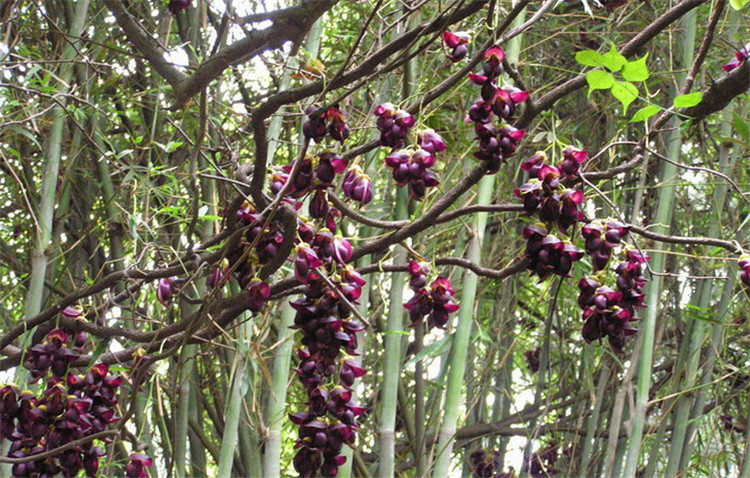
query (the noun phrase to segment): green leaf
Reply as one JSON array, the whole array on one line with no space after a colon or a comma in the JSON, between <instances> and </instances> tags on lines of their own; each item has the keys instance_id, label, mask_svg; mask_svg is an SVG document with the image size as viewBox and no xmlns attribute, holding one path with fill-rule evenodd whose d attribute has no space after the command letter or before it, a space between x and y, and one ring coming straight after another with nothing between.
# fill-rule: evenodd
<instances>
[{"instance_id":1,"label":"green leaf","mask_svg":"<svg viewBox=\"0 0 750 478\"><path fill-rule=\"evenodd\" d=\"M582 65L596 67L603 66L603 61L602 56L597 52L593 50L584 50L576 53L575 58L576 62Z\"/></svg>"},{"instance_id":2,"label":"green leaf","mask_svg":"<svg viewBox=\"0 0 750 478\"><path fill-rule=\"evenodd\" d=\"M660 108L654 105L649 105L642 108L637 111L634 115L629 122L631 123L635 122L644 121L656 114L660 111Z\"/></svg>"},{"instance_id":3,"label":"green leaf","mask_svg":"<svg viewBox=\"0 0 750 478\"><path fill-rule=\"evenodd\" d=\"M443 337L423 349L418 353L410 358L404 365L404 367L410 367L420 361L423 361L428 358L433 358L438 356L449 349L453 340L453 334Z\"/></svg>"},{"instance_id":4,"label":"green leaf","mask_svg":"<svg viewBox=\"0 0 750 478\"><path fill-rule=\"evenodd\" d=\"M623 78L629 81L644 81L649 78L650 74L646 62L648 55L648 53L641 58L631 62L627 62L624 66L622 73Z\"/></svg>"},{"instance_id":5,"label":"green leaf","mask_svg":"<svg viewBox=\"0 0 750 478\"><path fill-rule=\"evenodd\" d=\"M598 70L591 70L586 75L586 80L589 86L589 94L594 90L609 89L614 85L615 81L613 76L609 73L604 71Z\"/></svg>"},{"instance_id":6,"label":"green leaf","mask_svg":"<svg viewBox=\"0 0 750 478\"><path fill-rule=\"evenodd\" d=\"M730 0L730 4L734 9L739 11L740 10L745 7L749 2L750 4L750 0Z\"/></svg>"},{"instance_id":7,"label":"green leaf","mask_svg":"<svg viewBox=\"0 0 750 478\"><path fill-rule=\"evenodd\" d=\"M610 51L601 56L603 64L608 69L613 72L617 72L625 65L627 61L625 57L617 52L614 44L611 44Z\"/></svg>"},{"instance_id":8,"label":"green leaf","mask_svg":"<svg viewBox=\"0 0 750 478\"><path fill-rule=\"evenodd\" d=\"M612 95L621 102L623 109L623 115L625 115L629 106L634 100L638 98L638 90L636 86L629 82L617 82L611 86L611 91Z\"/></svg>"},{"instance_id":9,"label":"green leaf","mask_svg":"<svg viewBox=\"0 0 750 478\"><path fill-rule=\"evenodd\" d=\"M673 103L676 108L682 108L691 107L696 105L700 103L702 99L702 92L694 92L685 95L681 95L674 98Z\"/></svg>"}]
</instances>

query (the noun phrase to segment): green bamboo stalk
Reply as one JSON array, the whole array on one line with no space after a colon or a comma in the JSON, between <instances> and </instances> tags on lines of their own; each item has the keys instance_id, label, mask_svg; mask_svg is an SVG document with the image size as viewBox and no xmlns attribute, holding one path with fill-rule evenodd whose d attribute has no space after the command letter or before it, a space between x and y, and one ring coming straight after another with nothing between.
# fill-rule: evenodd
<instances>
[{"instance_id":1,"label":"green bamboo stalk","mask_svg":"<svg viewBox=\"0 0 750 478\"><path fill-rule=\"evenodd\" d=\"M291 327L294 323L295 311L289 304L287 300L281 307L281 319L279 325L277 337L277 347L274 355L272 375L272 388L268 398L266 407L267 415L268 436L265 445L263 460L263 476L270 478L281 477L281 429L286 416L286 403L287 389L293 344Z\"/></svg>"},{"instance_id":2,"label":"green bamboo stalk","mask_svg":"<svg viewBox=\"0 0 750 478\"><path fill-rule=\"evenodd\" d=\"M247 380L247 369L248 365L247 352L247 345L251 339L252 333L247 317L240 317L242 323L239 328L238 338L236 342L236 348L234 368L229 400L226 407L224 431L221 445L217 476L222 477L232 476L232 469L234 464L235 452L238 442L238 430L243 406L245 391L248 385Z\"/></svg>"},{"instance_id":3,"label":"green bamboo stalk","mask_svg":"<svg viewBox=\"0 0 750 478\"><path fill-rule=\"evenodd\" d=\"M443 420L438 436L438 445L433 477L444 477L449 475L455 431L457 427L463 380L469 341L472 329L478 278L476 274L471 271L465 271L459 306L458 321L452 345L452 350ZM481 246L483 242L488 213L478 213L475 219L474 236L469 239L469 245L467 253L467 259L478 264L480 258ZM495 176L491 175L483 177L480 182L477 203L481 205L489 204L494 190Z\"/></svg>"},{"instance_id":4,"label":"green bamboo stalk","mask_svg":"<svg viewBox=\"0 0 750 478\"><path fill-rule=\"evenodd\" d=\"M642 342L636 392L636 403L633 415L633 422L626 462L624 476L629 477L635 476L639 461L641 444L645 426L645 418L649 394L653 361L654 338L657 318L659 313L662 277L658 275L651 278L646 290L647 298L646 315L641 325ZM661 179L663 187L659 189L654 232L666 232L672 219L677 171L675 165L666 161L662 163ZM693 59L696 25L696 17L695 10L691 10L681 21L683 26L680 36L682 49L681 64L685 66L690 65ZM681 453L686 423L675 422L675 429L672 436L672 449L674 453L670 454L670 464L667 469L666 476L676 476L668 471L676 471L679 464L679 454L676 453L676 448ZM676 159L681 152L682 140L679 125L679 118L672 121L672 128L667 137L667 157ZM663 271L666 257L665 253L661 251L662 245L657 245L652 255L651 268L656 271Z\"/></svg>"},{"instance_id":5,"label":"green bamboo stalk","mask_svg":"<svg viewBox=\"0 0 750 478\"><path fill-rule=\"evenodd\" d=\"M385 345L385 352L383 358L383 379L380 415L379 463L378 476L385 478L394 476L395 462L395 427L398 396L398 384L401 367L401 334L403 327L404 310L402 306L403 300L405 273L401 272L392 274L389 304L389 309L384 341ZM398 188L394 215L396 220L408 219L408 191L404 188ZM404 264L407 258L405 249L397 246L393 255L393 263L398 264Z\"/></svg>"},{"instance_id":6,"label":"green bamboo stalk","mask_svg":"<svg viewBox=\"0 0 750 478\"><path fill-rule=\"evenodd\" d=\"M182 348L179 364L179 381L177 391L178 395L177 408L174 415L175 423L175 438L173 442L174 450L173 456L174 464L173 468L174 476L178 478L184 478L186 475L188 454L187 449L188 421L191 412L189 404L191 393L191 381L194 370L194 365L197 349L197 345L191 344ZM188 316L195 311L193 307L183 304L181 310L184 316Z\"/></svg>"},{"instance_id":7,"label":"green bamboo stalk","mask_svg":"<svg viewBox=\"0 0 750 478\"><path fill-rule=\"evenodd\" d=\"M80 0L76 5L71 21L69 35L73 40L66 46L61 58L62 62L58 76L60 80L58 87L59 101L51 110L49 116L51 123L47 136L40 194L41 201L36 216L38 227L31 259L31 270L25 308L25 317L29 318L38 314L42 306L44 294L44 285L48 261L47 249L50 243L54 218L58 175L61 158L62 139L66 116L64 109L65 99L74 71L71 61L78 55L79 40L85 25L90 0ZM28 347L31 335L30 331L21 337L21 349ZM22 379L26 376L24 367L17 367L17 378Z\"/></svg>"},{"instance_id":8,"label":"green bamboo stalk","mask_svg":"<svg viewBox=\"0 0 750 478\"><path fill-rule=\"evenodd\" d=\"M701 384L696 396L692 414L696 419L690 421L686 434L686 438L681 461L681 469L688 465L687 461L693 454L694 434L703 412L709 384L713 377L713 370L718 352L723 347L724 326L723 321L731 299L731 288L734 282L735 274L729 273L729 280L725 282L720 299L718 320L712 327L712 333L711 342L705 353L704 365ZM724 210L729 187L724 181L716 185L714 193L714 206L715 220L711 222L708 233L709 237L715 237L720 233L721 217ZM731 176L738 157L739 148L733 148L730 152L723 142L719 144L719 170L727 173ZM727 137L731 136L734 104L730 103L722 112L722 122L720 128L720 134ZM727 35L732 37L736 34L739 21L739 12L730 8L728 16L728 24ZM701 302L700 307L706 308L714 287L714 281L701 282ZM704 296L703 291L706 289L710 290Z\"/></svg>"},{"instance_id":9,"label":"green bamboo stalk","mask_svg":"<svg viewBox=\"0 0 750 478\"><path fill-rule=\"evenodd\" d=\"M608 383L610 372L609 366L605 363L601 369L597 386L593 408L588 420L584 442L583 450L581 456L578 478L585 478L592 475L589 474L590 466L590 458L596 439L596 433L599 427L599 417L601 409Z\"/></svg>"}]
</instances>

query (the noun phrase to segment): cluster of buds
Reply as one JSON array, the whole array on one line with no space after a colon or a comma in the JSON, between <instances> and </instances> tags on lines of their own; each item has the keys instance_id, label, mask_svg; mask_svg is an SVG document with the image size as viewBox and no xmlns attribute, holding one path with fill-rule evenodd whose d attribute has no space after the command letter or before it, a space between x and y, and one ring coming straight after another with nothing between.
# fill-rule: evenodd
<instances>
[{"instance_id":1,"label":"cluster of buds","mask_svg":"<svg viewBox=\"0 0 750 478\"><path fill-rule=\"evenodd\" d=\"M395 148L401 148L410 130L415 125L415 120L413 116L404 110L398 109L391 103L384 103L376 108L374 114L379 117L376 124L380 134L380 145Z\"/></svg>"},{"instance_id":2,"label":"cluster of buds","mask_svg":"<svg viewBox=\"0 0 750 478\"><path fill-rule=\"evenodd\" d=\"M527 240L527 245L525 253L528 262L527 269L538 275L541 282L552 274L567 278L573 263L579 261L585 253L575 247L572 243L560 239L549 233L543 224L536 223L525 227L522 232L523 238Z\"/></svg>"},{"instance_id":3,"label":"cluster of buds","mask_svg":"<svg viewBox=\"0 0 750 478\"><path fill-rule=\"evenodd\" d=\"M527 473L532 478L545 478L557 475L559 471L554 467L559 457L559 446L553 442L542 450L535 451L524 464L522 469L522 473Z\"/></svg>"},{"instance_id":4,"label":"cluster of buds","mask_svg":"<svg viewBox=\"0 0 750 478\"><path fill-rule=\"evenodd\" d=\"M469 78L472 83L481 86L481 95L469 109L466 121L474 123L475 131L479 140L479 151L474 153L476 158L487 162L488 173L493 174L497 172L500 166L505 160L514 155L520 142L524 136L524 130L517 129L504 123L512 120L518 105L528 99L528 93L514 87L498 88L497 80L503 71L502 63L505 57L503 50L497 46L493 46L486 51L482 74L470 74ZM491 124L495 115L502 121L498 127Z\"/></svg>"},{"instance_id":5,"label":"cluster of buds","mask_svg":"<svg viewBox=\"0 0 750 478\"><path fill-rule=\"evenodd\" d=\"M611 347L616 352L621 353L624 346L626 337L633 335L638 331L632 327L632 322L636 321L636 308L643 307L645 298L643 290L646 281L643 275L642 267L649 258L634 250L629 250L625 252L626 261L620 264L616 269L617 278L616 282L617 290L605 286L596 278L590 278L582 279L579 283L580 293L578 299L579 306L583 309L584 324L582 333L585 340L590 342L607 337Z\"/></svg>"},{"instance_id":6,"label":"cluster of buds","mask_svg":"<svg viewBox=\"0 0 750 478\"><path fill-rule=\"evenodd\" d=\"M409 312L412 327L419 326L425 317L428 317L428 326L444 329L449 319L449 314L458 310L460 306L453 301L454 292L450 281L442 276L438 276L427 289L427 275L430 271L427 264L414 261L410 261L408 268L410 276L409 286L415 294L404 306Z\"/></svg>"},{"instance_id":7,"label":"cluster of buds","mask_svg":"<svg viewBox=\"0 0 750 478\"><path fill-rule=\"evenodd\" d=\"M168 6L168 10L173 14L177 14L179 11L188 9L191 5L191 0L169 0Z\"/></svg>"},{"instance_id":8,"label":"cluster of buds","mask_svg":"<svg viewBox=\"0 0 750 478\"><path fill-rule=\"evenodd\" d=\"M540 220L549 225L556 224L563 233L567 234L569 227L586 218L580 208L583 201L582 191L565 188L562 184L561 180L578 174L579 165L587 156L587 152L568 148L563 153L563 160L559 166L546 165L547 157L544 152L538 152L523 162L521 168L529 173L529 182L514 190L514 194L523 201L524 214L528 216L538 214Z\"/></svg>"},{"instance_id":9,"label":"cluster of buds","mask_svg":"<svg viewBox=\"0 0 750 478\"><path fill-rule=\"evenodd\" d=\"M447 50L446 55L449 60L455 63L463 59L468 54L468 43L470 40L470 35L465 32L456 32L454 33L446 31L442 33L443 44Z\"/></svg>"},{"instance_id":10,"label":"cluster of buds","mask_svg":"<svg viewBox=\"0 0 750 478\"><path fill-rule=\"evenodd\" d=\"M622 240L628 235L629 231L628 227L618 221L612 220L602 222L602 221L595 220L588 223L582 227L581 233L585 241L585 251L591 256L593 271L599 271L606 268L614 248L620 245Z\"/></svg>"},{"instance_id":11,"label":"cluster of buds","mask_svg":"<svg viewBox=\"0 0 750 478\"><path fill-rule=\"evenodd\" d=\"M489 453L481 448L472 452L469 457L473 477L478 478L515 478L514 468L510 466L508 472L502 472L500 468L500 455L499 451L495 450Z\"/></svg>"},{"instance_id":12,"label":"cluster of buds","mask_svg":"<svg viewBox=\"0 0 750 478\"><path fill-rule=\"evenodd\" d=\"M57 449L87 436L106 430L108 426L116 421L117 391L123 380L110 374L108 366L102 363L95 365L84 375L70 374L69 365L80 357L87 339L83 333L68 333L60 328L49 332L41 346L35 346L28 350L29 358L24 364L36 379L46 378L46 388L39 397L29 390L23 391L13 385L0 387L0 436L10 441L8 456L12 458L24 458ZM104 455L101 449L89 442L61 452L53 457L14 464L12 471L14 477L54 476L60 474L67 476L76 476L82 469L87 476L97 476L100 457ZM78 308L68 307L63 313L68 317L80 315Z\"/></svg>"},{"instance_id":13,"label":"cluster of buds","mask_svg":"<svg viewBox=\"0 0 750 478\"><path fill-rule=\"evenodd\" d=\"M364 173L360 167L355 165L346 172L342 184L342 191L347 198L365 205L369 203L372 199L372 182L368 175Z\"/></svg>"},{"instance_id":14,"label":"cluster of buds","mask_svg":"<svg viewBox=\"0 0 750 478\"><path fill-rule=\"evenodd\" d=\"M742 63L750 58L750 43L749 43L743 47L739 50L735 52L735 57L722 66L725 72L730 72L739 67Z\"/></svg>"},{"instance_id":15,"label":"cluster of buds","mask_svg":"<svg viewBox=\"0 0 750 478\"><path fill-rule=\"evenodd\" d=\"M409 196L415 200L421 200L425 195L428 188L439 185L439 180L431 168L435 163L435 156L422 148L414 150L402 150L393 152L385 158L385 164L392 172L393 177L399 187L408 185Z\"/></svg>"},{"instance_id":16,"label":"cluster of buds","mask_svg":"<svg viewBox=\"0 0 750 478\"><path fill-rule=\"evenodd\" d=\"M293 461L295 468L302 477L322 476L336 476L345 459L341 452L344 445L353 446L358 425L356 419L366 411L352 400L352 388L356 379L364 375L366 371L352 358L342 358L356 355L357 334L365 329L363 325L351 317L350 304L356 304L365 282L359 274L347 264L352 255L352 248L348 241L325 227L317 230L312 224L300 222L298 229L299 243L295 248L293 263L295 278L305 286L303 297L290 303L296 312L293 327L302 332L301 347L297 350L298 366L295 370L308 398L306 409L290 415L291 421L299 427L299 438L295 445L297 452ZM335 231L337 227L334 219L325 221ZM321 275L326 274L334 288Z\"/></svg>"},{"instance_id":17,"label":"cluster of buds","mask_svg":"<svg viewBox=\"0 0 750 478\"><path fill-rule=\"evenodd\" d=\"M350 131L345 119L347 115L341 112L337 104L327 109L316 105L312 105L305 110L308 118L303 124L303 135L309 140L319 144L325 138L326 134L330 134L331 138L342 143L349 137Z\"/></svg>"}]
</instances>

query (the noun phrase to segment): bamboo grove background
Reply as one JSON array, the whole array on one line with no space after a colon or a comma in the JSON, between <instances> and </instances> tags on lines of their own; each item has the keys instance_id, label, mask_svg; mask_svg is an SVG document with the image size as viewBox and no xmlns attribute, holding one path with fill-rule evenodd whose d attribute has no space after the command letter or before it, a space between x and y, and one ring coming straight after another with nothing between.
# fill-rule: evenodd
<instances>
[{"instance_id":1,"label":"bamboo grove background","mask_svg":"<svg viewBox=\"0 0 750 478\"><path fill-rule=\"evenodd\" d=\"M368 372L356 383L356 401L367 409L339 476L472 476L471 453L483 449L497 476L513 467L516 476L750 476L750 460L747 296L736 264L746 244L748 208L748 62L728 74L721 68L748 39L750 20L742 1L708 0L604 2L504 0L305 1L291 6L259 1L197 0L173 16L164 2L137 0L17 1L1 1L0 132L0 340L2 380L26 387L23 353L58 325L65 306L81 305L87 321L66 321L67 327L88 332L93 344L76 366L102 361L123 377L115 435L99 470L104 476L121 474L129 453L140 450L154 458L151 476L292 476L297 430L288 417L306 401L296 376L294 311L287 303L298 294L288 261L270 270L271 297L259 314L221 310L242 292L232 283L219 298L204 286L210 263L232 232L224 213L242 195L266 185L265 167L286 165L300 153L305 108L314 103L340 104L352 133L338 151L358 163L373 180L374 201L361 208L347 205L342 224L367 281L357 309L370 322L360 341L358 359ZM591 272L586 259L575 265L570 278L552 277L541 283L524 271L521 206L512 191L526 181L518 164L539 149L556 159L567 144L589 151L583 186L586 213L632 224L629 240L649 255L647 303L621 355L603 343L583 341L577 282ZM498 43L508 55L505 81L530 92L513 125L527 131L518 153L494 175L484 176L472 154L477 140L464 118L478 91L466 78L481 63L485 47ZM442 182L420 202L410 200L382 164L386 149L377 147L374 109L387 101L408 109L420 126L436 129L449 144L435 165ZM402 304L410 298L405 263L419 256L453 283L460 308L444 331L410 327ZM586 67L576 62L576 52L592 48L604 53L613 48L630 60L645 58L650 72L628 112L608 90L587 92ZM444 30L470 32L468 59L455 64L447 61L440 37ZM175 275L185 283L167 308L157 300L157 282ZM703 101L691 110L672 108L674 97L704 90ZM629 122L635 111L650 104L659 107L649 120ZM143 353L153 359L146 373L132 365Z\"/></svg>"}]
</instances>

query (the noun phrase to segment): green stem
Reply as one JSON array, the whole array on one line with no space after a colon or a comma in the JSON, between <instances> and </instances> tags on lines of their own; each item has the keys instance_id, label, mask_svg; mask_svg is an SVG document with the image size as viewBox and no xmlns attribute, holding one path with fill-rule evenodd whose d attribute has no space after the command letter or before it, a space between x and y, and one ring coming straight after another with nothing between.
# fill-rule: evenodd
<instances>
[{"instance_id":1,"label":"green stem","mask_svg":"<svg viewBox=\"0 0 750 478\"><path fill-rule=\"evenodd\" d=\"M654 340L657 318L660 314L662 275L657 275L651 278L646 291L647 299L646 315L640 328L642 336L642 345L637 379L636 400L624 474L625 478L635 476L639 461L641 444L645 426L645 419L649 397L653 362ZM659 189L654 232L667 232L672 219L677 172L675 164L664 161L662 165L661 180L662 188ZM684 27L681 32L682 48L681 65L688 65L692 63L696 29L695 10L691 10L682 20ZM666 476L675 476L684 437L685 423L675 422L675 429L672 436L672 451ZM667 157L678 158L683 144L679 127L679 119L671 121L672 128L667 137ZM663 246L659 244L651 255L652 259L651 266L653 270L660 272L664 270L666 254L660 250Z\"/></svg>"},{"instance_id":2,"label":"green stem","mask_svg":"<svg viewBox=\"0 0 750 478\"><path fill-rule=\"evenodd\" d=\"M395 462L395 427L398 398L398 384L401 367L401 333L403 329L403 323L404 309L402 309L405 273L399 272L391 275L391 285L388 316L385 333L385 351L383 359L383 380L380 419L380 443L378 476L386 478L394 476ZM398 188L395 209L395 220L408 219L408 204L409 198L406 188ZM404 264L407 258L405 249L397 246L393 255L393 263L398 264Z\"/></svg>"},{"instance_id":3,"label":"green stem","mask_svg":"<svg viewBox=\"0 0 750 478\"><path fill-rule=\"evenodd\" d=\"M448 378L443 420L438 436L437 456L433 474L435 478L448 476L451 469L451 458L455 432L457 427L464 373L473 320L478 279L477 275L471 271L465 271L460 300L460 307L458 315L458 322L451 349L451 360ZM475 220L474 235L470 239L466 258L472 262L478 263L484 236L488 213L477 213ZM486 176L480 181L477 203L481 205L489 204L494 190L495 176Z\"/></svg>"},{"instance_id":4,"label":"green stem","mask_svg":"<svg viewBox=\"0 0 750 478\"><path fill-rule=\"evenodd\" d=\"M288 301L284 301L281 310L281 318L278 330L276 351L274 355L272 377L272 389L267 401L267 418L268 434L263 459L263 475L269 478L281 477L281 450L282 446L281 433L282 425L285 419L287 389L293 346L292 331L290 327L294 324L295 310L289 305Z\"/></svg>"}]
</instances>

